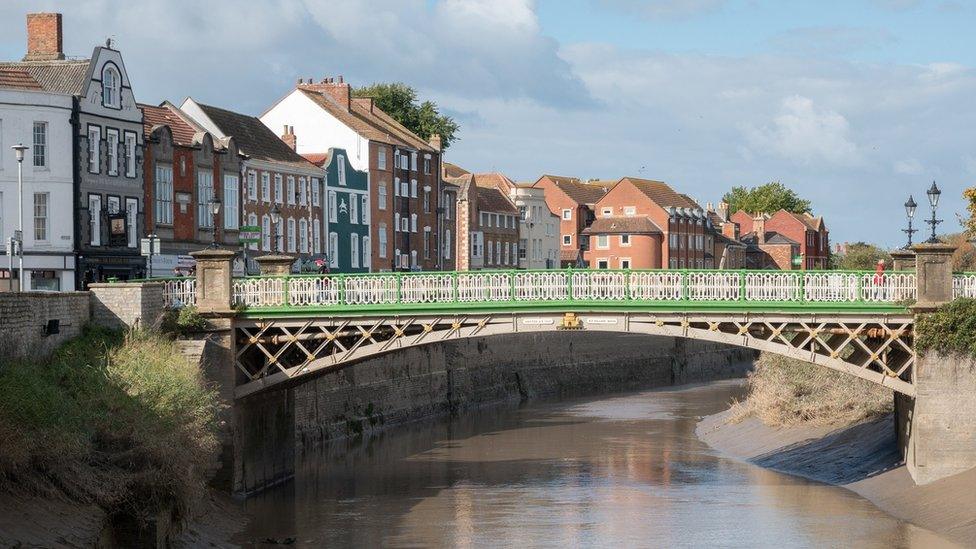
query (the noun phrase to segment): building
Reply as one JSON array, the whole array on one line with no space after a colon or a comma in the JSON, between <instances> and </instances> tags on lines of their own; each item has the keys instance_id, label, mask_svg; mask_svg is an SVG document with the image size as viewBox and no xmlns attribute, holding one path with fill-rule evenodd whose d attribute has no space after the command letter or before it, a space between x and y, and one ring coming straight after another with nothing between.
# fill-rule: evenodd
<instances>
[{"instance_id":1,"label":"building","mask_svg":"<svg viewBox=\"0 0 976 549\"><path fill-rule=\"evenodd\" d=\"M307 155L309 160L325 169L325 191L326 247L330 272L345 273L357 273L370 272L372 248L371 241L371 211L369 197L368 176L366 172L354 169L348 159L348 153L343 149L330 149L326 155ZM391 229L384 221L376 225L376 233L387 239Z\"/></svg>"},{"instance_id":2,"label":"building","mask_svg":"<svg viewBox=\"0 0 976 549\"><path fill-rule=\"evenodd\" d=\"M295 132L283 126L282 139L255 117L200 103L188 97L179 108L196 123L220 140L233 137L240 151L245 157L241 166L243 177L241 220L243 225L261 227L261 242L247 245L248 254L283 253L297 256L295 270L314 270L313 261L323 250L322 236L325 230L322 202L323 170L295 152ZM248 260L247 272L257 272L257 265Z\"/></svg>"},{"instance_id":3,"label":"building","mask_svg":"<svg viewBox=\"0 0 976 549\"><path fill-rule=\"evenodd\" d=\"M710 202L706 206L706 213L714 230L713 249L714 267L720 269L744 269L746 265L746 244L739 240L739 225L728 219L728 206L723 201L716 210Z\"/></svg>"},{"instance_id":4,"label":"building","mask_svg":"<svg viewBox=\"0 0 976 549\"><path fill-rule=\"evenodd\" d=\"M477 208L478 200L478 193L473 174L465 172L461 173L455 169L450 177L445 176L445 186L451 186L456 188L455 219L455 227L456 241L454 246L455 258L455 269L459 271L479 270L484 267L484 235L480 228L479 217Z\"/></svg>"},{"instance_id":5,"label":"building","mask_svg":"<svg viewBox=\"0 0 976 549\"><path fill-rule=\"evenodd\" d=\"M19 288L18 261L7 256L7 244L18 228L21 215L23 222L23 260L26 290L75 290L74 223L69 212L73 212L73 135L71 123L74 102L70 94L48 92L24 69L2 68L0 72L0 292ZM19 217L18 165L12 145L22 144L27 147L22 165L23 179L23 208Z\"/></svg>"},{"instance_id":6,"label":"building","mask_svg":"<svg viewBox=\"0 0 976 549\"><path fill-rule=\"evenodd\" d=\"M459 197L460 190L459 186L442 179L442 190L440 203L442 212L440 238L441 247L440 260L440 269L448 271L458 270L457 265L458 255L456 251L457 242L460 238L457 225Z\"/></svg>"},{"instance_id":7,"label":"building","mask_svg":"<svg viewBox=\"0 0 976 549\"><path fill-rule=\"evenodd\" d=\"M590 240L590 247L584 254L587 264L592 268L675 269L693 268L697 269L714 268L714 230L704 210L692 199L675 191L663 182L624 176L593 205L597 218L584 233Z\"/></svg>"},{"instance_id":8,"label":"building","mask_svg":"<svg viewBox=\"0 0 976 549\"><path fill-rule=\"evenodd\" d=\"M607 192L607 186L603 184L590 184L573 177L542 175L531 187L543 190L546 203L549 209L560 217L559 232L560 245L558 263L559 267L575 266L579 267L586 266L585 253L589 245L588 235L582 233L595 220L594 206Z\"/></svg>"},{"instance_id":9,"label":"building","mask_svg":"<svg viewBox=\"0 0 976 549\"><path fill-rule=\"evenodd\" d=\"M550 210L546 202L544 189L533 187L531 183L517 184L502 174L496 172L476 175L478 186L491 185L497 187L513 204L519 213L518 222L519 226L518 259L517 267L521 269L550 269L557 268L560 248L558 232L560 218Z\"/></svg>"},{"instance_id":10,"label":"building","mask_svg":"<svg viewBox=\"0 0 976 549\"><path fill-rule=\"evenodd\" d=\"M139 105L143 112L144 166L144 196L146 233L155 235L160 241L160 254L153 256L149 262L150 276L170 276L194 262L188 254L217 242L222 248L239 249L239 232L242 212L240 179L242 158L233 137L216 139L170 102L165 102L158 106ZM219 211L214 216L213 209L214 198L220 201ZM243 263L237 270L243 274Z\"/></svg>"},{"instance_id":11,"label":"building","mask_svg":"<svg viewBox=\"0 0 976 549\"><path fill-rule=\"evenodd\" d=\"M479 237L479 244L483 241L483 266L487 269L501 269L518 267L519 239L519 211L503 189L509 184L515 185L502 175L495 173L473 174L476 203L475 208Z\"/></svg>"},{"instance_id":12,"label":"building","mask_svg":"<svg viewBox=\"0 0 976 549\"><path fill-rule=\"evenodd\" d=\"M765 232L770 235L770 239L778 241L782 247L787 240L796 244L797 249L789 261L790 268L807 269L827 269L829 265L830 250L829 241L829 232L822 217L807 213L797 214L782 209L772 214L762 214L762 218ZM740 210L731 216L731 220L738 224L743 234L758 233L754 223L758 217ZM772 264L783 265L785 260L781 257L772 260ZM773 238L773 234L782 236L782 238Z\"/></svg>"},{"instance_id":13,"label":"building","mask_svg":"<svg viewBox=\"0 0 976 549\"><path fill-rule=\"evenodd\" d=\"M21 62L0 63L0 68L20 69L28 73L45 91L75 96L75 143L76 151L74 232L78 286L112 278L127 279L145 275L145 258L140 254L139 241L143 233L142 113L137 105L121 54L108 40L105 46L95 47L89 59L67 59L62 50L62 17L56 13L34 13L27 16L27 53Z\"/></svg>"},{"instance_id":14,"label":"building","mask_svg":"<svg viewBox=\"0 0 976 549\"><path fill-rule=\"evenodd\" d=\"M370 217L375 228L384 223L389 229L386 237L378 229L372 241L372 268L378 271L405 270L432 270L444 268L440 241L443 237L443 210L439 211L441 195L441 145L439 136L428 136L429 142L411 132L374 104L373 99L353 97L351 86L340 78L326 78L317 83L300 80L294 89L268 109L260 118L270 128L289 126L297 137L297 151L305 155L322 154L332 147L346 149L351 166L368 174Z\"/></svg>"},{"instance_id":15,"label":"building","mask_svg":"<svg viewBox=\"0 0 976 549\"><path fill-rule=\"evenodd\" d=\"M759 214L752 220L751 231L742 235L740 239L746 246L746 268L753 269L792 270L802 268L802 263L800 259L800 243L774 231L768 231L765 227L766 218L763 214Z\"/></svg>"}]
</instances>

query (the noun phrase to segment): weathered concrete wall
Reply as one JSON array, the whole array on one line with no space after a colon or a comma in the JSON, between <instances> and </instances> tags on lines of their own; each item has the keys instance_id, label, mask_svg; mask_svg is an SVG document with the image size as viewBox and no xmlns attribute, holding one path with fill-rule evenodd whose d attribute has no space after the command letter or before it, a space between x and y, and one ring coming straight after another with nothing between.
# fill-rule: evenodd
<instances>
[{"instance_id":1,"label":"weathered concrete wall","mask_svg":"<svg viewBox=\"0 0 976 549\"><path fill-rule=\"evenodd\" d=\"M909 471L917 484L926 484L976 467L976 359L959 355L941 356L934 352L919 358L916 367L916 396L915 400L904 398L896 399L896 420L901 432L899 438Z\"/></svg>"},{"instance_id":2,"label":"weathered concrete wall","mask_svg":"<svg viewBox=\"0 0 976 549\"><path fill-rule=\"evenodd\" d=\"M26 292L24 293L0 293L0 353L0 357L31 357L40 358L48 355L58 346L67 340L79 335L83 326L88 322L90 314L89 295L84 292ZM59 334L45 335L45 329L50 320L59 320Z\"/></svg>"},{"instance_id":3,"label":"weathered concrete wall","mask_svg":"<svg viewBox=\"0 0 976 549\"><path fill-rule=\"evenodd\" d=\"M92 322L111 328L121 328L137 326L149 327L155 325L162 315L164 307L163 292L163 282L144 282L142 283L102 283L90 285Z\"/></svg>"},{"instance_id":4,"label":"weathered concrete wall","mask_svg":"<svg viewBox=\"0 0 976 549\"><path fill-rule=\"evenodd\" d=\"M300 384L241 399L235 405L235 492L252 492L292 475L295 453L328 440L363 434L420 418L455 412L481 404L570 392L577 393L644 388L740 376L751 366L752 351L699 341L637 335L582 332L522 334L470 339L405 349L353 365L339 371L312 377Z\"/></svg>"}]
</instances>

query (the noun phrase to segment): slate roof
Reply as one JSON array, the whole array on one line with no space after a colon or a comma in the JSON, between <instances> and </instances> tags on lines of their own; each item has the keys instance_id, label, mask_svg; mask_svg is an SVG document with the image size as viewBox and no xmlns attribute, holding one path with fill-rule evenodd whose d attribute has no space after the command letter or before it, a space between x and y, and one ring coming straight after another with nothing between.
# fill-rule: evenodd
<instances>
[{"instance_id":1,"label":"slate roof","mask_svg":"<svg viewBox=\"0 0 976 549\"><path fill-rule=\"evenodd\" d=\"M739 246L745 246L745 243L735 239L729 237L721 233L715 233L714 237L717 242L720 242L728 246L730 245Z\"/></svg>"},{"instance_id":2,"label":"slate roof","mask_svg":"<svg viewBox=\"0 0 976 549\"><path fill-rule=\"evenodd\" d=\"M600 217L594 220L590 227L583 230L583 234L662 234L661 229L649 218L645 216L613 216L609 217Z\"/></svg>"},{"instance_id":3,"label":"slate roof","mask_svg":"<svg viewBox=\"0 0 976 549\"><path fill-rule=\"evenodd\" d=\"M167 105L157 106L138 104L143 113L143 122L144 136L148 137L156 126L164 125L169 127L175 143L186 146L192 146L195 142L194 138L198 131L176 112L175 108Z\"/></svg>"},{"instance_id":4,"label":"slate roof","mask_svg":"<svg viewBox=\"0 0 976 549\"><path fill-rule=\"evenodd\" d=\"M765 234L765 244L792 245L800 245L797 242L777 232L771 231L767 231ZM740 236L740 240L748 246L753 247L759 246L758 245L756 232L751 232Z\"/></svg>"},{"instance_id":5,"label":"slate roof","mask_svg":"<svg viewBox=\"0 0 976 549\"><path fill-rule=\"evenodd\" d=\"M4 68L0 68L0 88L13 88L27 90L32 90L43 91L42 87L29 73L22 69Z\"/></svg>"},{"instance_id":6,"label":"slate roof","mask_svg":"<svg viewBox=\"0 0 976 549\"><path fill-rule=\"evenodd\" d=\"M277 163L303 169L314 169L316 166L294 151L256 117L242 114L216 107L198 103L199 107L220 130L222 134L233 137L241 152L254 159Z\"/></svg>"},{"instance_id":7,"label":"slate roof","mask_svg":"<svg viewBox=\"0 0 976 549\"><path fill-rule=\"evenodd\" d=\"M324 110L361 136L370 140L427 152L435 152L433 148L425 141L400 124L372 102L370 98L351 98L349 108L340 104L329 94L299 88L299 91Z\"/></svg>"},{"instance_id":8,"label":"slate roof","mask_svg":"<svg viewBox=\"0 0 976 549\"><path fill-rule=\"evenodd\" d=\"M19 69L28 73L45 91L73 95L80 95L87 80L90 62L89 58L81 60L70 60L14 62L0 62L0 69Z\"/></svg>"},{"instance_id":9,"label":"slate roof","mask_svg":"<svg viewBox=\"0 0 976 549\"><path fill-rule=\"evenodd\" d=\"M499 188L492 186L481 186L476 183L478 211L512 214L518 214L519 210L515 206Z\"/></svg>"},{"instance_id":10,"label":"slate roof","mask_svg":"<svg viewBox=\"0 0 976 549\"><path fill-rule=\"evenodd\" d=\"M697 209L701 207L688 197L675 191L664 182L631 177L626 177L621 180L626 180L633 184L639 191L660 206L665 208L670 207L681 207Z\"/></svg>"},{"instance_id":11,"label":"slate roof","mask_svg":"<svg viewBox=\"0 0 976 549\"><path fill-rule=\"evenodd\" d=\"M554 184L574 201L579 204L590 205L594 204L607 193L607 188L597 184L591 184L585 183L574 177L556 176L548 175L541 176L550 179Z\"/></svg>"}]
</instances>

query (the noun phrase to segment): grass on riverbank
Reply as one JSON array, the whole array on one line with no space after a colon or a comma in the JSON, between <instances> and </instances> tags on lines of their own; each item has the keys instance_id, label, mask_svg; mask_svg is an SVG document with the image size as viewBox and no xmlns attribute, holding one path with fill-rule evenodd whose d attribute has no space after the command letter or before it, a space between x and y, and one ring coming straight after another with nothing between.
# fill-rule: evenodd
<instances>
[{"instance_id":1,"label":"grass on riverbank","mask_svg":"<svg viewBox=\"0 0 976 549\"><path fill-rule=\"evenodd\" d=\"M864 420L882 416L892 411L893 397L890 390L865 380L821 366L763 352L748 378L749 391L745 399L734 403L730 420L736 423L748 417L756 417L769 426L852 424Z\"/></svg>"},{"instance_id":2,"label":"grass on riverbank","mask_svg":"<svg viewBox=\"0 0 976 549\"><path fill-rule=\"evenodd\" d=\"M137 331L126 334L88 327L82 336L63 345L48 360L0 360L0 480L0 491L67 498L74 501L97 503L110 514L146 519L161 509L173 509L175 519L186 518L205 492L206 484L216 465L218 442L216 435L218 401L214 390L205 386L199 370L190 366L172 341L160 335Z\"/></svg>"}]
</instances>

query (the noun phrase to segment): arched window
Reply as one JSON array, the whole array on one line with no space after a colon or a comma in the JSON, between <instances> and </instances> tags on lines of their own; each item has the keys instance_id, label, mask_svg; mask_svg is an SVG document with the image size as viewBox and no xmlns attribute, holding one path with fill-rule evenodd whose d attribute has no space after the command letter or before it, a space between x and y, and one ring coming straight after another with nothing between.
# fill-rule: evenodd
<instances>
[{"instance_id":1,"label":"arched window","mask_svg":"<svg viewBox=\"0 0 976 549\"><path fill-rule=\"evenodd\" d=\"M120 107L120 80L118 71L112 65L106 65L103 70L102 79L102 98L104 106L116 108Z\"/></svg>"}]
</instances>

